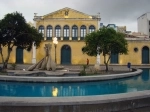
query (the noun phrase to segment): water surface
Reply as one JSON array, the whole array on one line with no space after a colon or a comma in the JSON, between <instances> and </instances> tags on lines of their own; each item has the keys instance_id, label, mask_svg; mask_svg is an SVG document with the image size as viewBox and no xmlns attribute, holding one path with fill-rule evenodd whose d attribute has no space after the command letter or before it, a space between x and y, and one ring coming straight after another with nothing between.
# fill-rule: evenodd
<instances>
[{"instance_id":1,"label":"water surface","mask_svg":"<svg viewBox=\"0 0 150 112\"><path fill-rule=\"evenodd\" d=\"M98 95L111 94L124 93L137 91L150 90L150 69L143 69L143 73L140 75L133 77L126 78L122 79L109 80L105 81L87 82L69 83L36 83L18 82L8 82L0 81L0 96L6 96L25 97L55 97L74 96L81 96Z\"/></svg>"}]
</instances>

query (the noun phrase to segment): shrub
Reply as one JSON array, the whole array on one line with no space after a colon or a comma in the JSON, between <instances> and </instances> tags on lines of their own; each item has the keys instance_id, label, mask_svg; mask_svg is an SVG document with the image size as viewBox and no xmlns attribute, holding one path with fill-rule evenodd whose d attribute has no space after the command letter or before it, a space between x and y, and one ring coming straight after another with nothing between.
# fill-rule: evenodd
<instances>
[{"instance_id":1,"label":"shrub","mask_svg":"<svg viewBox=\"0 0 150 112\"><path fill-rule=\"evenodd\" d=\"M83 70L84 72L87 67L88 69L88 65L84 65L86 64L82 65Z\"/></svg>"},{"instance_id":2,"label":"shrub","mask_svg":"<svg viewBox=\"0 0 150 112\"><path fill-rule=\"evenodd\" d=\"M84 69L80 71L79 76L83 76L87 75L85 69L88 68L88 65L82 65L82 69Z\"/></svg>"},{"instance_id":3,"label":"shrub","mask_svg":"<svg viewBox=\"0 0 150 112\"><path fill-rule=\"evenodd\" d=\"M81 70L83 71L80 71L79 76L86 76L86 74L85 70Z\"/></svg>"},{"instance_id":4,"label":"shrub","mask_svg":"<svg viewBox=\"0 0 150 112\"><path fill-rule=\"evenodd\" d=\"M17 64L16 63L12 63L11 66L13 70L15 70L17 66Z\"/></svg>"},{"instance_id":5,"label":"shrub","mask_svg":"<svg viewBox=\"0 0 150 112\"><path fill-rule=\"evenodd\" d=\"M99 70L98 70L93 67L91 67L90 70L91 73L94 74L98 74Z\"/></svg>"}]
</instances>

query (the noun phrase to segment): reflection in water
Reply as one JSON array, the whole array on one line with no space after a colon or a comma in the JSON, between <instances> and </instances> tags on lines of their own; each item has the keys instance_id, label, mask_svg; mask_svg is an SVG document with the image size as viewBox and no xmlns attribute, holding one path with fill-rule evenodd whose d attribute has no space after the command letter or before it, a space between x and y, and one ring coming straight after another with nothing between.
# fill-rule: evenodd
<instances>
[{"instance_id":1,"label":"reflection in water","mask_svg":"<svg viewBox=\"0 0 150 112\"><path fill-rule=\"evenodd\" d=\"M52 91L52 95L53 97L57 97L58 93L58 88L53 87Z\"/></svg>"},{"instance_id":2,"label":"reflection in water","mask_svg":"<svg viewBox=\"0 0 150 112\"><path fill-rule=\"evenodd\" d=\"M149 79L150 69L143 68L143 71L142 76L141 76L143 81L148 81Z\"/></svg>"},{"instance_id":3,"label":"reflection in water","mask_svg":"<svg viewBox=\"0 0 150 112\"><path fill-rule=\"evenodd\" d=\"M135 88L128 88L127 92L136 92L138 90Z\"/></svg>"},{"instance_id":4,"label":"reflection in water","mask_svg":"<svg viewBox=\"0 0 150 112\"><path fill-rule=\"evenodd\" d=\"M143 73L141 75L134 77L127 78L121 79L112 80L104 81L90 82L72 83L31 83L13 82L8 82L0 81L0 96L12 96L35 97L55 97L74 96L78 96L97 95L110 94L123 93L137 91L146 90L150 90L150 88L149 69L144 69Z\"/></svg>"}]
</instances>

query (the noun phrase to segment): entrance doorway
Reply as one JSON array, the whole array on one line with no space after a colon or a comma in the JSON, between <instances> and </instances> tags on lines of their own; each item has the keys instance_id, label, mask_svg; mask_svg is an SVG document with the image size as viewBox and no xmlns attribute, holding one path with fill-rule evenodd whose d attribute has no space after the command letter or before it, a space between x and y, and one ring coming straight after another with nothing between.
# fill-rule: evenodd
<instances>
[{"instance_id":1,"label":"entrance doorway","mask_svg":"<svg viewBox=\"0 0 150 112\"><path fill-rule=\"evenodd\" d=\"M71 64L71 49L69 45L64 45L63 47L62 45L61 52L61 64Z\"/></svg>"},{"instance_id":2,"label":"entrance doorway","mask_svg":"<svg viewBox=\"0 0 150 112\"><path fill-rule=\"evenodd\" d=\"M142 64L149 64L149 49L146 45L144 48L143 46L142 53Z\"/></svg>"},{"instance_id":3,"label":"entrance doorway","mask_svg":"<svg viewBox=\"0 0 150 112\"><path fill-rule=\"evenodd\" d=\"M23 49L18 47L17 46L16 53L16 63L19 64L23 64Z\"/></svg>"}]
</instances>

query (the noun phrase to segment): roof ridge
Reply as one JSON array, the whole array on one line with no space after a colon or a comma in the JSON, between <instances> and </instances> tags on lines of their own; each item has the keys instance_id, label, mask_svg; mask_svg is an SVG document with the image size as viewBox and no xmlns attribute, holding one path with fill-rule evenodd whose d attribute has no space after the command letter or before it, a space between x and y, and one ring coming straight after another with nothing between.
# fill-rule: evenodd
<instances>
[{"instance_id":1,"label":"roof ridge","mask_svg":"<svg viewBox=\"0 0 150 112\"><path fill-rule=\"evenodd\" d=\"M88 16L92 16L91 15L84 13L74 9L67 7L63 7L65 8L62 8L58 10L52 12L45 15L43 16L47 16L56 12L61 11L59 10L69 9L77 12Z\"/></svg>"}]
</instances>

